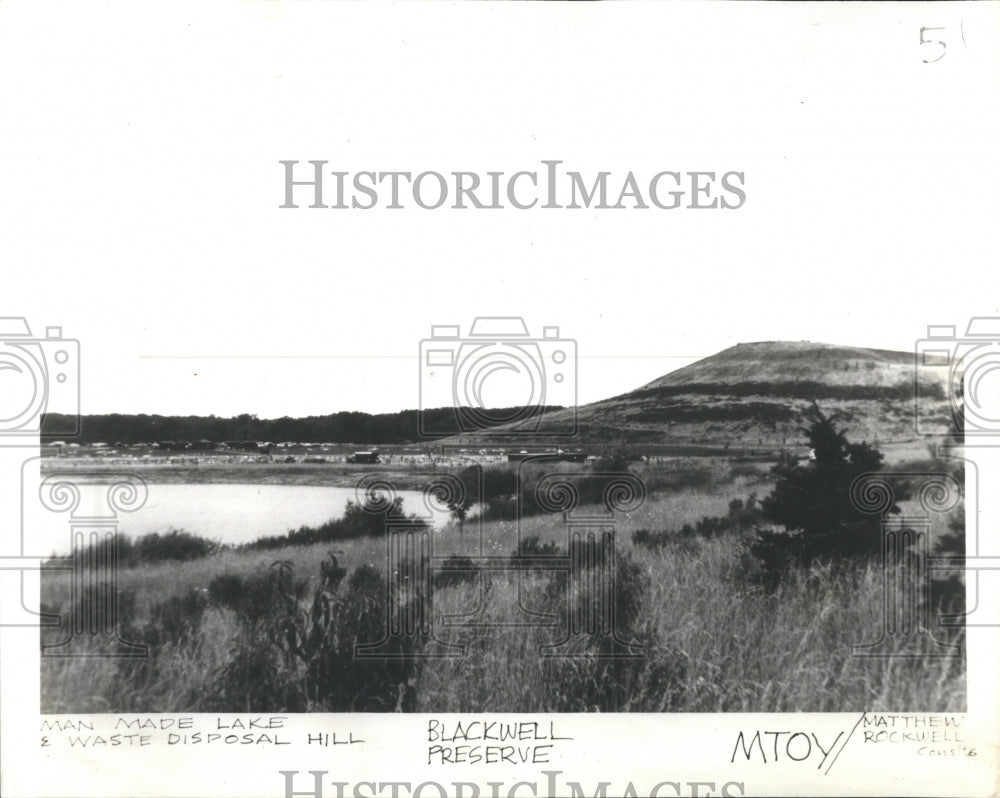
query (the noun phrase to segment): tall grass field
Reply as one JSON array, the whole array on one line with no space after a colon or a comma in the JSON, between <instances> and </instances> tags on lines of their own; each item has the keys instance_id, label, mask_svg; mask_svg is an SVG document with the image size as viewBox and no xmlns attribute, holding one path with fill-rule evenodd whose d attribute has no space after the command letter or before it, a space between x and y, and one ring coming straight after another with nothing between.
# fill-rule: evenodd
<instances>
[{"instance_id":1,"label":"tall grass field","mask_svg":"<svg viewBox=\"0 0 1000 798\"><path fill-rule=\"evenodd\" d=\"M650 493L638 510L611 514L600 504L579 508L578 515L607 518L594 532L574 530L560 513L538 514L518 521L469 518L429 532L437 560L423 558L417 533L411 549L389 560L386 536L368 535L312 543L220 549L186 560L138 561L120 569L113 589L120 637L149 647L143 658L42 657L41 702L44 713L131 712L323 712L356 711L473 712L771 712L962 711L967 707L963 630L933 629L934 636L955 646L958 656L855 657L854 646L878 640L883 626L884 574L880 561L870 559L842 565L820 562L790 571L776 583L762 579L751 549L753 530L738 521L691 531L703 518L734 518L732 500L766 495L774 485L765 465L718 462L686 467L704 478L679 481L649 466L643 475ZM63 616L63 628L43 628L42 645L60 642L79 603L68 572L43 573L41 607ZM95 655L111 649L103 635L85 635L74 642ZM949 517L933 519L932 536L946 534ZM530 558L530 567L501 567L519 556ZM491 557L489 570L463 557ZM613 530L613 552L602 546L603 535Z\"/></svg>"}]
</instances>

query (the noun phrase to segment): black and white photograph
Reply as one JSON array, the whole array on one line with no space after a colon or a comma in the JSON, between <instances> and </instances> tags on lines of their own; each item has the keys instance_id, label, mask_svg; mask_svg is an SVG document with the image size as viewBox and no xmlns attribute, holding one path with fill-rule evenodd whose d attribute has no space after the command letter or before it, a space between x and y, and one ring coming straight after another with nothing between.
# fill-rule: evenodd
<instances>
[{"instance_id":1,"label":"black and white photograph","mask_svg":"<svg viewBox=\"0 0 1000 798\"><path fill-rule=\"evenodd\" d=\"M521 318L476 318L467 337L433 337L421 343L421 377L455 397L454 405L384 414L344 413L298 418L125 415L81 416L77 443L56 442L41 463L41 494L78 567L42 571L42 613L97 623L101 633L43 626L42 641L42 659L41 706L44 712L723 712L896 710L963 711L967 703L964 658L964 582L957 568L930 570L931 558L964 555L963 460L942 452L962 420L961 367L979 358L978 328L922 343L953 350L916 368L914 353L799 341L742 342L620 395L580 406L549 406L547 381L576 378L573 341L531 337ZM120 508L120 537L73 522L84 504L106 500ZM505 378L529 401L509 408L486 407L477 401ZM1000 319L975 319L997 336Z\"/></svg>"},{"instance_id":2,"label":"black and white photograph","mask_svg":"<svg viewBox=\"0 0 1000 798\"><path fill-rule=\"evenodd\" d=\"M997 795L998 473L1000 466L1000 197L1000 57L997 3L410 3L72 4L52 13L18 2L0 4L0 158L4 284L0 297L0 792L17 798L97 796L316 796Z\"/></svg>"}]
</instances>

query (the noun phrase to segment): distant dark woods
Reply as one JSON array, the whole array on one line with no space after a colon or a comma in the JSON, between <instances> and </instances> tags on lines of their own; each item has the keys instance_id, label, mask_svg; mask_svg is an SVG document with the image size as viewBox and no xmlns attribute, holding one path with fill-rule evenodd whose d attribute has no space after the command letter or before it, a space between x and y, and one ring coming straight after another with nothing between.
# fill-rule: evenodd
<instances>
[{"instance_id":1,"label":"distant dark woods","mask_svg":"<svg viewBox=\"0 0 1000 798\"><path fill-rule=\"evenodd\" d=\"M419 411L415 409L383 414L346 411L327 415L296 418L261 419L254 415L244 414L233 417L201 416L169 416L138 414L84 415L81 420L80 434L69 439L73 442L83 444L98 442L128 444L167 441L248 441L389 444L415 443L422 439L418 422L422 413L423 430L432 433L446 433L456 428L455 411L452 407ZM65 439L68 417L60 414L46 414L43 418L42 435L52 439ZM491 415L500 418L521 417L515 408L491 410ZM534 414L550 412L562 408L554 407L535 407Z\"/></svg>"}]
</instances>

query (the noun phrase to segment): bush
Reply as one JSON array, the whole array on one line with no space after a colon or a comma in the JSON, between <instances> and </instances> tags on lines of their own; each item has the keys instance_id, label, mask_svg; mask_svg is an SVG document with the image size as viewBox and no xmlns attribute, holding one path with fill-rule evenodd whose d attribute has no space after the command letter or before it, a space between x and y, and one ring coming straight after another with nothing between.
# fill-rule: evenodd
<instances>
[{"instance_id":1,"label":"bush","mask_svg":"<svg viewBox=\"0 0 1000 798\"><path fill-rule=\"evenodd\" d=\"M263 537L245 545L243 548L253 550L269 550L283 547L290 544L297 545L306 545L367 537L384 537L387 518L404 518L401 498L397 497L387 508L380 510L348 500L343 517L329 521L317 527L303 526L284 535ZM419 521L416 516L411 515L410 520Z\"/></svg>"},{"instance_id":2,"label":"bush","mask_svg":"<svg viewBox=\"0 0 1000 798\"><path fill-rule=\"evenodd\" d=\"M244 595L244 586L243 579L235 574L226 573L215 576L211 581L208 588L209 597L214 604L235 609Z\"/></svg>"},{"instance_id":3,"label":"bush","mask_svg":"<svg viewBox=\"0 0 1000 798\"><path fill-rule=\"evenodd\" d=\"M522 466L516 473L509 469L495 469L492 486L496 493L486 490L487 499L481 515L484 521L510 521L552 512L540 503L538 494L539 480L555 473L565 473L577 495L578 505L607 504L606 490L614 483L616 475L629 473L630 454L622 450L615 450L598 458L591 470L583 470L578 466L553 462L549 468L538 464ZM486 470L484 477L488 484L491 470Z\"/></svg>"},{"instance_id":4,"label":"bush","mask_svg":"<svg viewBox=\"0 0 1000 798\"><path fill-rule=\"evenodd\" d=\"M215 578L208 592L214 601L237 612L244 629L230 653L229 661L212 683L206 705L210 711L407 711L415 705L414 685L422 637L406 633L429 620L430 597L421 580L428 571L427 561L403 560L388 593L386 579L373 565L361 565L347 577L346 592L339 587L347 573L332 552L320 566L321 585L310 597L305 594L305 581L295 579L290 564L282 561L244 581L232 575ZM367 657L357 649L379 644Z\"/></svg>"},{"instance_id":5,"label":"bush","mask_svg":"<svg viewBox=\"0 0 1000 798\"><path fill-rule=\"evenodd\" d=\"M192 589L182 596L175 596L155 605L152 610L150 621L146 626L142 636L142 641L153 646L169 642L175 643L185 637L195 634L200 628L208 602L205 594L196 589Z\"/></svg>"},{"instance_id":6,"label":"bush","mask_svg":"<svg viewBox=\"0 0 1000 798\"><path fill-rule=\"evenodd\" d=\"M94 629L103 630L113 628L116 621L122 637L128 642L139 642L142 631L138 623L138 611L135 591L130 588L116 590L115 583L104 580L94 583L87 579L79 593L74 591L73 598L64 612L64 605L58 607L43 602L39 609L43 613L50 613L61 617L61 630L54 627L41 627L46 634L43 644L56 644L68 636L70 630L79 623L85 630Z\"/></svg>"},{"instance_id":7,"label":"bush","mask_svg":"<svg viewBox=\"0 0 1000 798\"><path fill-rule=\"evenodd\" d=\"M729 481L739 478L749 478L759 480L763 476L759 467L753 463L734 463L729 470Z\"/></svg>"},{"instance_id":8,"label":"bush","mask_svg":"<svg viewBox=\"0 0 1000 798\"><path fill-rule=\"evenodd\" d=\"M405 633L411 625L419 629L424 618L429 623L430 599L419 577L421 572L426 573L426 563L408 560L400 563L398 588L390 592L391 606L386 605L386 579L371 565L362 565L350 576L346 596L322 588L315 593L309 611L296 618L293 641L286 652L303 670L307 704L311 711L409 711L415 704L414 684L417 671L419 637ZM381 642L380 647L367 658L357 648Z\"/></svg>"},{"instance_id":9,"label":"bush","mask_svg":"<svg viewBox=\"0 0 1000 798\"><path fill-rule=\"evenodd\" d=\"M610 545L597 536L571 540L568 554L578 581L574 584L569 582L570 574L565 571L553 573L546 590L547 598L556 604L565 604L568 590L570 612L577 620L588 619L587 623L600 622L611 598L614 608L613 624L619 632L625 634L632 630L639 617L641 607L649 588L649 575L626 553L617 551L612 534ZM522 541L521 556L534 556L553 557L562 553L555 543L541 544L536 536ZM607 574L591 574L590 571L603 570L611 566L607 559L609 553L614 553L614 594L606 596ZM541 572L550 572L549 568L539 567ZM518 557L516 551L512 556L512 561Z\"/></svg>"},{"instance_id":10,"label":"bush","mask_svg":"<svg viewBox=\"0 0 1000 798\"><path fill-rule=\"evenodd\" d=\"M698 538L711 538L725 534L742 535L754 530L764 517L755 493L751 493L746 500L735 498L730 501L727 516L705 516L693 525L687 523L678 531L640 529L633 532L632 540L635 545L652 549L662 548L670 544Z\"/></svg>"},{"instance_id":11,"label":"bush","mask_svg":"<svg viewBox=\"0 0 1000 798\"><path fill-rule=\"evenodd\" d=\"M743 533L756 527L763 520L763 512L757 501L756 494L751 493L745 501L737 498L732 499L729 504L727 516L717 517L705 516L694 525L686 524L682 527L679 533L680 537L692 537L697 536L707 538L729 533Z\"/></svg>"},{"instance_id":12,"label":"bush","mask_svg":"<svg viewBox=\"0 0 1000 798\"><path fill-rule=\"evenodd\" d=\"M671 481L671 487L675 489L692 488L700 489L710 487L714 482L715 476L711 468L707 467L696 467L677 472L673 477Z\"/></svg>"},{"instance_id":13,"label":"bush","mask_svg":"<svg viewBox=\"0 0 1000 798\"><path fill-rule=\"evenodd\" d=\"M452 554L444 561L445 569L434 572L434 583L436 588L444 588L467 583L480 581L480 569L475 565L470 557L461 555Z\"/></svg>"},{"instance_id":14,"label":"bush","mask_svg":"<svg viewBox=\"0 0 1000 798\"><path fill-rule=\"evenodd\" d=\"M229 659L210 686L211 694L204 699L205 710L217 712L275 712L305 712L308 708L301 681L301 677L294 665L274 644L266 629L254 626L241 635L229 653Z\"/></svg>"},{"instance_id":15,"label":"bush","mask_svg":"<svg viewBox=\"0 0 1000 798\"><path fill-rule=\"evenodd\" d=\"M153 711L167 711L173 707L156 706L157 696L161 695L164 684L171 679L171 659L180 651L189 650L196 646L208 600L203 592L193 589L181 596L174 596L152 607L149 620L140 626L137 621L133 599L129 596L119 607L121 637L128 642L148 645L148 656L119 659L116 664L115 681L117 693L116 704L121 711L135 711L152 706ZM176 689L189 689L191 685L170 685Z\"/></svg>"},{"instance_id":16,"label":"bush","mask_svg":"<svg viewBox=\"0 0 1000 798\"><path fill-rule=\"evenodd\" d=\"M936 571L932 584L933 609L936 613L951 614L964 613L966 608L966 588L963 569L958 565L954 572L942 577ZM966 552L966 525L964 500L948 523L948 532L935 542L934 551L935 556L954 557L964 557ZM960 478L958 484L963 484L965 480ZM958 477L964 477L964 470Z\"/></svg>"},{"instance_id":17,"label":"bush","mask_svg":"<svg viewBox=\"0 0 1000 798\"><path fill-rule=\"evenodd\" d=\"M518 515L518 503L516 499L512 497L505 496L490 499L482 512L482 517L484 521L512 521L517 519Z\"/></svg>"},{"instance_id":18,"label":"bush","mask_svg":"<svg viewBox=\"0 0 1000 798\"><path fill-rule=\"evenodd\" d=\"M215 605L235 611L244 622L252 624L265 618L288 612L295 602L305 595L308 583L304 580L294 581L290 565L283 561L277 561L266 569L262 567L245 579L235 574L221 574L213 578L208 587L208 595Z\"/></svg>"},{"instance_id":19,"label":"bush","mask_svg":"<svg viewBox=\"0 0 1000 798\"><path fill-rule=\"evenodd\" d=\"M643 528L633 531L631 538L634 545L639 547L651 549L658 549L666 547L677 540L676 534L668 530L659 530L655 531Z\"/></svg>"},{"instance_id":20,"label":"bush","mask_svg":"<svg viewBox=\"0 0 1000 798\"><path fill-rule=\"evenodd\" d=\"M716 476L711 467L703 465L697 465L689 461L682 467L667 470L661 468L651 469L645 476L645 483L648 493L676 492L686 489L704 490L710 488L715 484Z\"/></svg>"},{"instance_id":21,"label":"bush","mask_svg":"<svg viewBox=\"0 0 1000 798\"><path fill-rule=\"evenodd\" d=\"M511 560L517 560L518 557L534 557L538 556L547 557L551 557L558 556L560 551L558 545L554 542L542 543L538 536L530 536L520 541L519 546L511 555Z\"/></svg>"},{"instance_id":22,"label":"bush","mask_svg":"<svg viewBox=\"0 0 1000 798\"><path fill-rule=\"evenodd\" d=\"M624 711L634 701L648 705L654 703L665 709L675 706L682 696L686 665L683 654L658 646L640 622L649 592L650 578L646 571L627 554L617 553L615 565L614 591L609 605L604 579L584 576L577 585L569 585L570 638L566 649L544 663L546 703L559 711ZM577 541L576 555L595 568L604 566L605 550L596 540ZM552 578L547 592L552 599L565 594L567 574L563 573ZM645 647L645 655L640 654L639 646ZM606 615L613 606L611 618Z\"/></svg>"},{"instance_id":23,"label":"bush","mask_svg":"<svg viewBox=\"0 0 1000 798\"><path fill-rule=\"evenodd\" d=\"M459 473L459 479L463 482L468 496L473 503L488 502L497 498L511 496L517 493L518 476L516 469L509 467L494 467L482 469L478 466L469 466ZM483 485L480 492L480 481Z\"/></svg>"},{"instance_id":24,"label":"bush","mask_svg":"<svg viewBox=\"0 0 1000 798\"><path fill-rule=\"evenodd\" d=\"M214 552L217 547L214 543L181 530L174 529L164 535L153 533L136 539L133 550L136 563L147 563L167 561L186 561L201 558Z\"/></svg>"},{"instance_id":25,"label":"bush","mask_svg":"<svg viewBox=\"0 0 1000 798\"><path fill-rule=\"evenodd\" d=\"M218 544L182 530L172 529L165 534L153 533L147 534L134 539L121 534L115 536L115 542L118 565L123 568L132 568L145 564L172 561L182 562L201 558L214 553L219 549ZM103 548L107 545L105 541L89 543L84 555L90 558L99 558L103 556Z\"/></svg>"},{"instance_id":26,"label":"bush","mask_svg":"<svg viewBox=\"0 0 1000 798\"><path fill-rule=\"evenodd\" d=\"M809 565L818 560L837 562L855 558L872 557L881 552L881 519L876 515L863 513L853 504L850 489L855 479L865 473L880 470L883 455L866 443L854 444L847 441L844 431L836 426L836 416L826 417L815 404L804 414L811 424L801 431L807 436L814 460L801 466L792 457L783 457L772 470L777 479L774 490L762 503L764 519L782 526L785 531L759 529L752 550L773 583L791 565ZM888 512L900 512L894 505Z\"/></svg>"}]
</instances>

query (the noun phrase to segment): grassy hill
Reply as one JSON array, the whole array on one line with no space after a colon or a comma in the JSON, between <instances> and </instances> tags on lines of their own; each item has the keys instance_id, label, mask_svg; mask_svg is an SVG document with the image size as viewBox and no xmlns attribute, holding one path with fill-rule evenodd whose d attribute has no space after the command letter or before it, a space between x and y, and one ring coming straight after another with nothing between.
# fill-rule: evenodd
<instances>
[{"instance_id":1,"label":"grassy hill","mask_svg":"<svg viewBox=\"0 0 1000 798\"><path fill-rule=\"evenodd\" d=\"M815 400L826 413L836 412L852 437L872 441L908 441L916 439L914 394L917 381L922 419L930 420L934 431L945 435L951 423L945 369L915 371L913 353L805 342L773 341L740 344L665 375L633 391L578 408L578 444L613 443L640 443L670 446L704 446L728 449L792 446L801 442L801 412ZM530 426L523 422L452 440L448 443L523 441ZM540 435L565 429L572 418L573 409L547 414L538 429Z\"/></svg>"}]
</instances>

